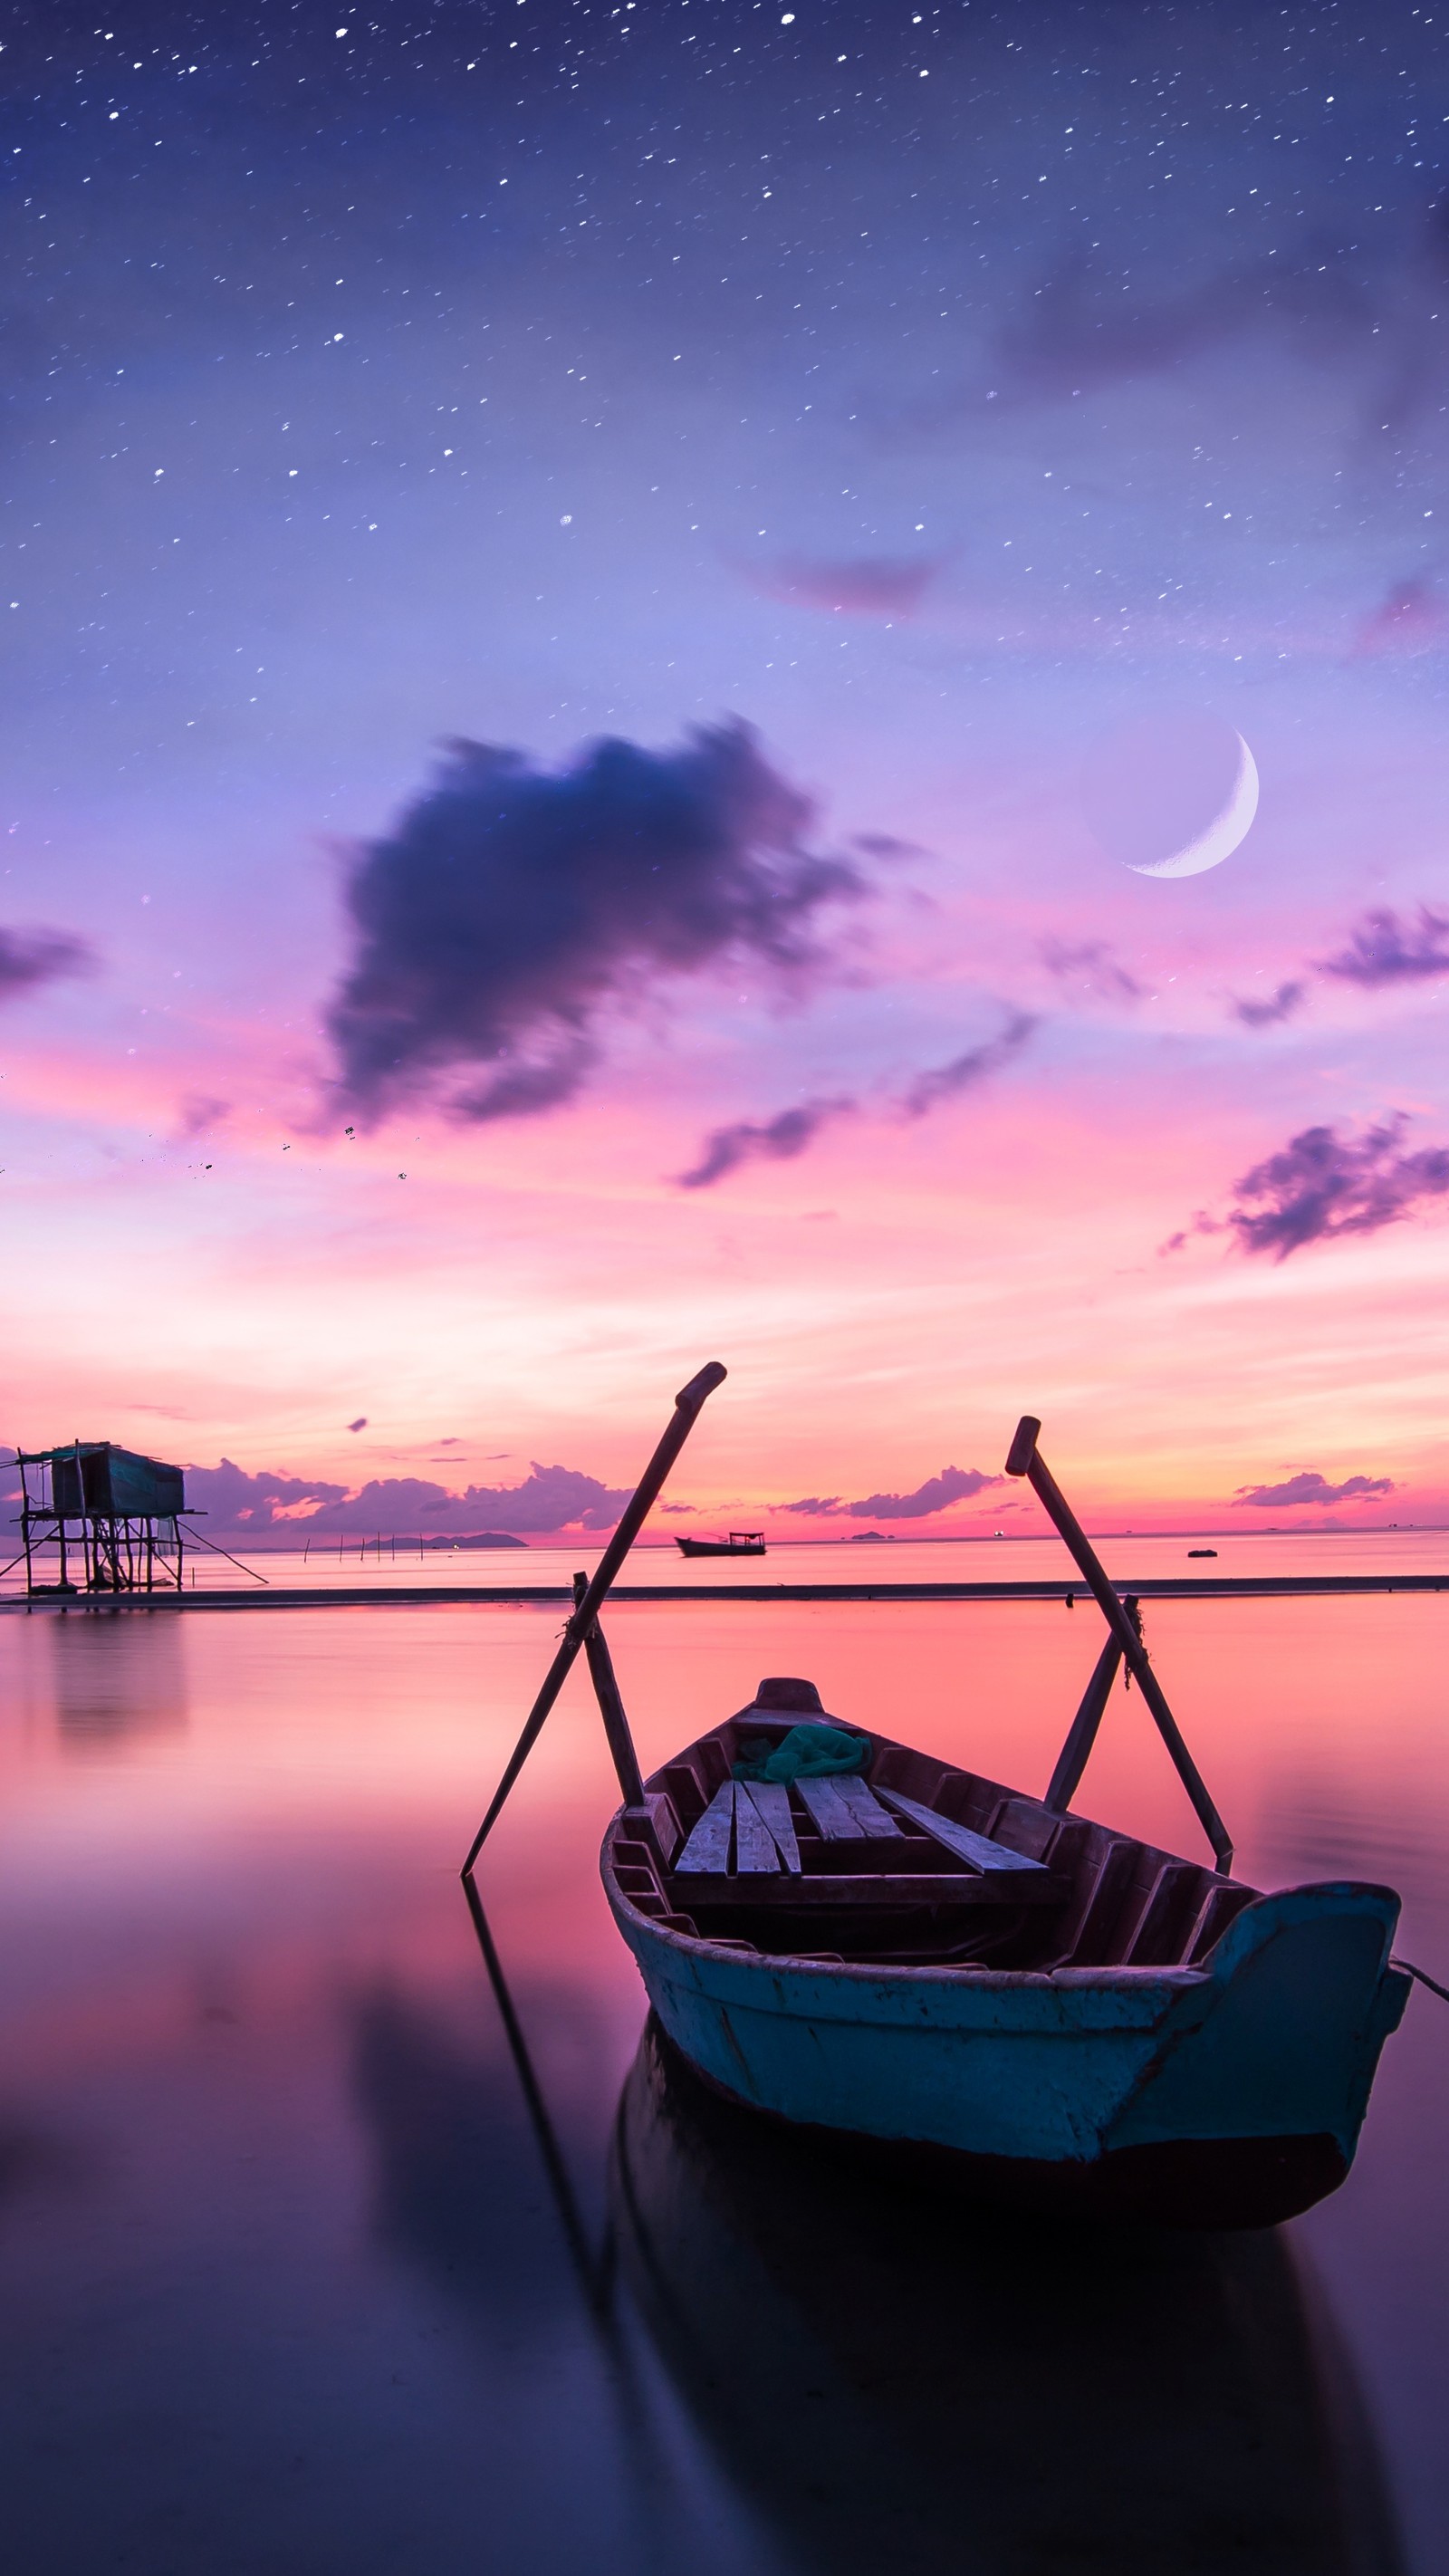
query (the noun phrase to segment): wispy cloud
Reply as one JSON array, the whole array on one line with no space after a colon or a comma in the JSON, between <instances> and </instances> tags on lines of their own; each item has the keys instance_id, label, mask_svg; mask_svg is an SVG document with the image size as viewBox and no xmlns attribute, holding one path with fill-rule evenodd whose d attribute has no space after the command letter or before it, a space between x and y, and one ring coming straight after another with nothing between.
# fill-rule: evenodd
<instances>
[{"instance_id":1,"label":"wispy cloud","mask_svg":"<svg viewBox=\"0 0 1449 2576\"><path fill-rule=\"evenodd\" d=\"M866 557L823 559L790 553L765 563L741 566L751 585L767 597L829 613L906 620L917 612L927 589L942 568L945 557Z\"/></svg>"},{"instance_id":2,"label":"wispy cloud","mask_svg":"<svg viewBox=\"0 0 1449 2576\"><path fill-rule=\"evenodd\" d=\"M1145 987L1118 959L1106 941L1092 940L1070 943L1047 937L1040 944L1040 956L1050 972L1060 981L1125 1001L1140 999Z\"/></svg>"},{"instance_id":3,"label":"wispy cloud","mask_svg":"<svg viewBox=\"0 0 1449 2576\"><path fill-rule=\"evenodd\" d=\"M1276 1485L1264 1484L1238 1488L1233 1499L1235 1507L1276 1508L1333 1504L1347 1500L1361 1500L1389 1494L1396 1489L1391 1479L1356 1474L1336 1484L1327 1481L1318 1470L1301 1470Z\"/></svg>"},{"instance_id":4,"label":"wispy cloud","mask_svg":"<svg viewBox=\"0 0 1449 2576\"><path fill-rule=\"evenodd\" d=\"M1041 279L1034 293L1014 299L1011 320L996 333L988 399L1048 401L1181 368L1227 345L1266 337L1288 346L1299 360L1357 385L1360 453L1368 455L1384 436L1399 438L1443 399L1447 368L1432 324L1449 280L1449 201L1440 196L1409 217L1404 230L1375 255L1351 235L1317 225L1298 242L1154 289L1145 266L1125 282L1108 262L1074 249Z\"/></svg>"},{"instance_id":5,"label":"wispy cloud","mask_svg":"<svg viewBox=\"0 0 1449 2576\"><path fill-rule=\"evenodd\" d=\"M857 1112L863 1104L851 1095L814 1099L763 1121L741 1120L715 1129L706 1137L698 1163L678 1178L678 1186L695 1189L712 1186L749 1161L793 1159L802 1153L826 1125ZM943 1103L984 1082L1018 1052L1038 1024L1034 1016L1017 1011L996 1036L980 1042L944 1064L923 1070L892 1102L895 1109L910 1120L919 1119Z\"/></svg>"},{"instance_id":6,"label":"wispy cloud","mask_svg":"<svg viewBox=\"0 0 1449 2576\"><path fill-rule=\"evenodd\" d=\"M11 999L52 981L93 972L98 962L96 953L89 943L69 933L41 927L26 929L0 929L0 1001Z\"/></svg>"},{"instance_id":7,"label":"wispy cloud","mask_svg":"<svg viewBox=\"0 0 1449 2576\"><path fill-rule=\"evenodd\" d=\"M762 1122L742 1120L717 1128L706 1137L699 1163L678 1177L678 1186L692 1190L712 1186L747 1162L758 1160L789 1160L801 1154L824 1126L854 1112L855 1100L842 1096L805 1102Z\"/></svg>"},{"instance_id":8,"label":"wispy cloud","mask_svg":"<svg viewBox=\"0 0 1449 2576\"><path fill-rule=\"evenodd\" d=\"M1449 918L1420 903L1416 926L1401 921L1397 913L1387 908L1369 910L1352 930L1344 950L1318 962L1321 972L1370 988L1428 979L1449 973Z\"/></svg>"},{"instance_id":9,"label":"wispy cloud","mask_svg":"<svg viewBox=\"0 0 1449 2576\"><path fill-rule=\"evenodd\" d=\"M1394 585L1377 607L1361 622L1354 646L1354 657L1415 656L1449 645L1449 610L1430 584L1419 578L1411 578Z\"/></svg>"},{"instance_id":10,"label":"wispy cloud","mask_svg":"<svg viewBox=\"0 0 1449 2576\"><path fill-rule=\"evenodd\" d=\"M1025 1045L1038 1024L1036 1016L1018 1011L995 1037L981 1042L940 1066L926 1070L913 1080L901 1096L900 1106L909 1118L919 1118L944 1102L981 1083L1003 1067Z\"/></svg>"},{"instance_id":11,"label":"wispy cloud","mask_svg":"<svg viewBox=\"0 0 1449 2576\"><path fill-rule=\"evenodd\" d=\"M1244 1026L1255 1029L1281 1024L1295 1014L1306 997L1308 987L1300 978L1282 981L1271 996L1261 997L1231 998L1231 1009L1234 1017Z\"/></svg>"},{"instance_id":12,"label":"wispy cloud","mask_svg":"<svg viewBox=\"0 0 1449 2576\"><path fill-rule=\"evenodd\" d=\"M887 862L928 855L922 845L893 835L879 832L864 832L851 835L851 846L870 857Z\"/></svg>"},{"instance_id":13,"label":"wispy cloud","mask_svg":"<svg viewBox=\"0 0 1449 2576\"><path fill-rule=\"evenodd\" d=\"M460 1070L471 1075L445 1104L457 1115L477 1121L539 1113L575 1096L599 1055L597 1024L604 1008L743 954L784 981L800 983L829 964L819 920L826 905L864 892L864 879L850 862L808 848L815 809L769 765L750 729L739 723L693 730L680 749L658 754L617 739L592 745L565 771L544 773L519 752L459 742L436 784L405 812L393 833L362 848L346 886L355 954L327 1015L344 1093L368 1117Z\"/></svg>"}]
</instances>

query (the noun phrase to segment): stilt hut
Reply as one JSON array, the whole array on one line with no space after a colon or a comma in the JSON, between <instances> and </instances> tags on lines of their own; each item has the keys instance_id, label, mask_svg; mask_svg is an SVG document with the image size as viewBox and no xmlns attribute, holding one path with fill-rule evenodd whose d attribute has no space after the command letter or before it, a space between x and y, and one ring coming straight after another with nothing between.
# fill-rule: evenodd
<instances>
[{"instance_id":1,"label":"stilt hut","mask_svg":"<svg viewBox=\"0 0 1449 2576\"><path fill-rule=\"evenodd\" d=\"M184 1538L180 1516L186 1511L183 1469L111 1443L78 1441L16 1456L22 1485L20 1519L28 1595L138 1592L181 1587Z\"/></svg>"}]
</instances>

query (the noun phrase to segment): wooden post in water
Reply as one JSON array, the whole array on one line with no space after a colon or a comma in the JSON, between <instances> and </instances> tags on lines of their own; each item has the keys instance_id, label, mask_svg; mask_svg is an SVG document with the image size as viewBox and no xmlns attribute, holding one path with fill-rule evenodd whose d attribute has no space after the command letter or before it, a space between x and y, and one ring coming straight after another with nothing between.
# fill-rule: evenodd
<instances>
[{"instance_id":1,"label":"wooden post in water","mask_svg":"<svg viewBox=\"0 0 1449 2576\"><path fill-rule=\"evenodd\" d=\"M635 1492L618 1523L583 1598L565 1627L563 1638L462 1868L466 1879L517 1778L629 1550L708 1397L727 1375L723 1363L711 1362L676 1395L674 1413Z\"/></svg>"},{"instance_id":2,"label":"wooden post in water","mask_svg":"<svg viewBox=\"0 0 1449 2576\"><path fill-rule=\"evenodd\" d=\"M1104 1570L1086 1535L1035 1446L1042 1425L1036 1417L1021 1418L1005 1464L1007 1474L1026 1478L1062 1537L1105 1617L1127 1668L1136 1679L1214 1853L1218 1872L1231 1875L1233 1844L1194 1763L1151 1666L1138 1626ZM1073 1726L1057 1769L1060 1774L1076 1742L1091 1692L1091 1686ZM1080 1756L1084 1765L1095 1722Z\"/></svg>"},{"instance_id":3,"label":"wooden post in water","mask_svg":"<svg viewBox=\"0 0 1449 2576\"><path fill-rule=\"evenodd\" d=\"M610 1653L597 1619L593 1621L584 1640L585 1653L625 1806L642 1809L645 1803L645 1791L629 1724L615 1676ZM583 1604L588 1588L587 1574L578 1570L572 1579L576 1611Z\"/></svg>"},{"instance_id":4,"label":"wooden post in water","mask_svg":"<svg viewBox=\"0 0 1449 2576\"><path fill-rule=\"evenodd\" d=\"M1115 1634L1109 1634L1095 1665L1045 1795L1044 1805L1054 1813L1064 1813L1069 1807L1089 1757L1122 1659L1122 1648Z\"/></svg>"}]
</instances>

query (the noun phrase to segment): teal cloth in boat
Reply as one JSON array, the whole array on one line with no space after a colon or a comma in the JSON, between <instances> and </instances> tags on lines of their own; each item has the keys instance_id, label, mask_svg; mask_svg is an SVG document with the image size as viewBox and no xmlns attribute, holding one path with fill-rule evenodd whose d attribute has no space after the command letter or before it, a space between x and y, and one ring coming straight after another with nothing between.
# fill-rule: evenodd
<instances>
[{"instance_id":1,"label":"teal cloth in boat","mask_svg":"<svg viewBox=\"0 0 1449 2576\"><path fill-rule=\"evenodd\" d=\"M867 1739L816 1723L792 1727L782 1739L759 1738L742 1746L742 1758L733 1765L733 1777L748 1782L787 1784L797 1779L861 1773L868 1767L872 1747Z\"/></svg>"}]
</instances>

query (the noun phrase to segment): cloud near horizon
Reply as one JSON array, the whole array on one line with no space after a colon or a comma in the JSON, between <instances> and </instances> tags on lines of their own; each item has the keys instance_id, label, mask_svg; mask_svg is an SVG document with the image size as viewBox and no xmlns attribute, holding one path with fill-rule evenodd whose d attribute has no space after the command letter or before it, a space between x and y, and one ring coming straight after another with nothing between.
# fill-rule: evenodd
<instances>
[{"instance_id":1,"label":"cloud near horizon","mask_svg":"<svg viewBox=\"0 0 1449 2576\"><path fill-rule=\"evenodd\" d=\"M539 1113L575 1097L598 1059L600 1014L666 982L746 955L788 989L829 966L818 918L827 905L861 896L866 882L852 862L807 848L815 807L764 758L752 729L738 721L692 729L679 749L658 754L617 738L593 743L561 772L543 772L521 752L462 741L451 745L442 773L386 836L362 847L345 895L355 935L354 956L327 1014L344 1096L374 1122L400 1100L462 1074L443 1102L455 1117L479 1121Z\"/></svg>"},{"instance_id":2,"label":"cloud near horizon","mask_svg":"<svg viewBox=\"0 0 1449 2576\"><path fill-rule=\"evenodd\" d=\"M208 1514L209 1528L244 1534L285 1531L301 1542L317 1532L461 1533L486 1528L521 1535L572 1529L595 1531L613 1529L629 1497L629 1489L613 1489L579 1470L533 1462L524 1483L511 1487L469 1486L461 1495L429 1480L412 1477L372 1479L355 1490L339 1483L262 1472L252 1475L224 1457L217 1468L186 1467L188 1510Z\"/></svg>"},{"instance_id":3,"label":"cloud near horizon","mask_svg":"<svg viewBox=\"0 0 1449 2576\"><path fill-rule=\"evenodd\" d=\"M921 1519L1005 1481L1000 1476L948 1466L907 1495L879 1493L846 1503L838 1497L807 1497L775 1507L782 1511L802 1516L823 1517L845 1516L861 1519Z\"/></svg>"},{"instance_id":4,"label":"cloud near horizon","mask_svg":"<svg viewBox=\"0 0 1449 2576\"><path fill-rule=\"evenodd\" d=\"M1392 1479L1356 1474L1337 1484L1330 1483L1319 1471L1301 1470L1277 1485L1246 1486L1237 1490L1233 1498L1234 1507L1278 1508L1366 1499L1391 1493L1396 1489Z\"/></svg>"}]
</instances>

